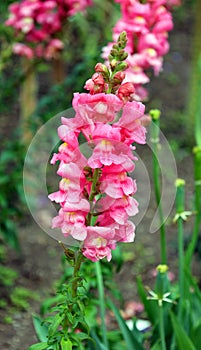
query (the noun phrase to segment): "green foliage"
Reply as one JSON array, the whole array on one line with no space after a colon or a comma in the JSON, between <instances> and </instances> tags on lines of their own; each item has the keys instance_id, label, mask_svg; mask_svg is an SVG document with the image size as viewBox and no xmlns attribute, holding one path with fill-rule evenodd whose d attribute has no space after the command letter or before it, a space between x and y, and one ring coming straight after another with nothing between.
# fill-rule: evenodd
<instances>
[{"instance_id":1,"label":"green foliage","mask_svg":"<svg viewBox=\"0 0 201 350\"><path fill-rule=\"evenodd\" d=\"M37 336L40 341L43 342L47 341L48 332L48 328L46 324L44 324L42 318L37 315L34 314L32 317L34 326L36 333Z\"/></svg>"},{"instance_id":2,"label":"green foliage","mask_svg":"<svg viewBox=\"0 0 201 350\"><path fill-rule=\"evenodd\" d=\"M188 336L178 320L175 315L171 312L170 314L174 332L175 333L178 346L178 349L181 350L185 349L188 350L196 350L192 342Z\"/></svg>"},{"instance_id":3,"label":"green foliage","mask_svg":"<svg viewBox=\"0 0 201 350\"><path fill-rule=\"evenodd\" d=\"M11 268L3 265L0 265L0 284L6 287L10 287L13 286L15 281L18 276L18 272Z\"/></svg>"},{"instance_id":4,"label":"green foliage","mask_svg":"<svg viewBox=\"0 0 201 350\"><path fill-rule=\"evenodd\" d=\"M133 331L130 330L127 326L124 320L120 314L118 310L112 302L113 301L109 300L109 305L114 314L116 318L126 343L126 349L129 350L144 350L144 348L142 345L143 338L142 337L139 331L136 330L138 329L133 329Z\"/></svg>"},{"instance_id":5,"label":"green foliage","mask_svg":"<svg viewBox=\"0 0 201 350\"><path fill-rule=\"evenodd\" d=\"M10 296L10 298L13 306L17 309L25 310L28 309L29 305L29 301L34 299L38 300L38 294L26 288L22 287L16 287L11 291Z\"/></svg>"},{"instance_id":6,"label":"green foliage","mask_svg":"<svg viewBox=\"0 0 201 350\"><path fill-rule=\"evenodd\" d=\"M90 339L89 332L89 328L85 316L85 312L87 305L87 300L86 291L84 285L84 278L79 272L80 265L82 260L82 254L74 254L74 268L73 276L68 277L68 284L61 283L58 288L57 296L46 301L42 306L42 310L47 313L43 320L39 317L34 315L33 320L34 324L39 340L43 342L35 345L45 346L44 340L46 342L47 349L70 349L74 346L78 347L78 349L82 349L82 343Z\"/></svg>"},{"instance_id":7,"label":"green foliage","mask_svg":"<svg viewBox=\"0 0 201 350\"><path fill-rule=\"evenodd\" d=\"M19 250L19 244L17 234L17 221L22 215L23 210L22 209L25 203L24 196L22 180L22 176L24 156L24 148L17 139L11 142L6 143L5 148L1 153L0 158L0 182L1 186L0 201L1 212L0 223L0 233L5 242L12 247Z\"/></svg>"},{"instance_id":8,"label":"green foliage","mask_svg":"<svg viewBox=\"0 0 201 350\"><path fill-rule=\"evenodd\" d=\"M33 344L33 345L29 347L29 350L43 350L48 349L48 347L47 342L40 342L42 343Z\"/></svg>"}]
</instances>

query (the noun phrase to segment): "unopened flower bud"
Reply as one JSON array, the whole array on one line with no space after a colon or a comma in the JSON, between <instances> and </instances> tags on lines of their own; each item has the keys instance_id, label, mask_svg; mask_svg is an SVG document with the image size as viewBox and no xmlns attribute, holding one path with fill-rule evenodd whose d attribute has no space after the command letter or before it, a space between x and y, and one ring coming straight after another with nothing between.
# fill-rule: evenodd
<instances>
[{"instance_id":1,"label":"unopened flower bud","mask_svg":"<svg viewBox=\"0 0 201 350\"><path fill-rule=\"evenodd\" d=\"M120 62L116 67L116 71L123 71L127 69L128 67L129 66L127 62Z\"/></svg>"},{"instance_id":2,"label":"unopened flower bud","mask_svg":"<svg viewBox=\"0 0 201 350\"><path fill-rule=\"evenodd\" d=\"M156 269L160 272L158 273L161 273L162 274L167 272L168 268L168 266L164 264L159 264Z\"/></svg>"},{"instance_id":3,"label":"unopened flower bud","mask_svg":"<svg viewBox=\"0 0 201 350\"><path fill-rule=\"evenodd\" d=\"M118 50L119 49L119 45L117 44L113 44L112 48L115 50Z\"/></svg>"},{"instance_id":4,"label":"unopened flower bud","mask_svg":"<svg viewBox=\"0 0 201 350\"><path fill-rule=\"evenodd\" d=\"M117 63L117 60L113 58L112 58L110 62L110 66L112 71L114 71L116 67ZM111 55L110 57L112 57Z\"/></svg>"},{"instance_id":5,"label":"unopened flower bud","mask_svg":"<svg viewBox=\"0 0 201 350\"><path fill-rule=\"evenodd\" d=\"M134 85L131 83L127 82L127 83L122 84L118 90L118 94L117 94L120 99L124 101L128 101L130 99L131 93L132 95L135 91Z\"/></svg>"},{"instance_id":6,"label":"unopened flower bud","mask_svg":"<svg viewBox=\"0 0 201 350\"><path fill-rule=\"evenodd\" d=\"M100 73L108 73L109 71L106 65L101 63L97 63L95 67L95 72Z\"/></svg>"},{"instance_id":7,"label":"unopened flower bud","mask_svg":"<svg viewBox=\"0 0 201 350\"><path fill-rule=\"evenodd\" d=\"M123 61L128 57L128 53L124 51L119 57L120 60Z\"/></svg>"},{"instance_id":8,"label":"unopened flower bud","mask_svg":"<svg viewBox=\"0 0 201 350\"><path fill-rule=\"evenodd\" d=\"M101 85L101 86L105 84L105 82L103 76L99 73L95 73L94 75L93 73L92 80L93 81L95 85Z\"/></svg>"},{"instance_id":9,"label":"unopened flower bud","mask_svg":"<svg viewBox=\"0 0 201 350\"><path fill-rule=\"evenodd\" d=\"M156 109L151 109L149 113L153 121L154 120L158 120L159 119L161 114L160 110Z\"/></svg>"},{"instance_id":10,"label":"unopened flower bud","mask_svg":"<svg viewBox=\"0 0 201 350\"><path fill-rule=\"evenodd\" d=\"M125 48L127 41L127 35L125 31L124 31L119 35L118 42L117 40L118 44L121 43L121 47L124 48Z\"/></svg>"},{"instance_id":11,"label":"unopened flower bud","mask_svg":"<svg viewBox=\"0 0 201 350\"><path fill-rule=\"evenodd\" d=\"M120 71L119 71L116 73L115 74L113 78L113 81L115 85L118 84L120 84L125 78L126 74L124 72Z\"/></svg>"},{"instance_id":12,"label":"unopened flower bud","mask_svg":"<svg viewBox=\"0 0 201 350\"><path fill-rule=\"evenodd\" d=\"M96 63L95 70L97 73L101 73L106 83L107 82L109 81L110 74L109 70L106 65L102 64L103 63L98 63L97 65Z\"/></svg>"},{"instance_id":13,"label":"unopened flower bud","mask_svg":"<svg viewBox=\"0 0 201 350\"><path fill-rule=\"evenodd\" d=\"M118 54L118 50L112 48L110 52L110 54L114 57L116 57Z\"/></svg>"}]
</instances>

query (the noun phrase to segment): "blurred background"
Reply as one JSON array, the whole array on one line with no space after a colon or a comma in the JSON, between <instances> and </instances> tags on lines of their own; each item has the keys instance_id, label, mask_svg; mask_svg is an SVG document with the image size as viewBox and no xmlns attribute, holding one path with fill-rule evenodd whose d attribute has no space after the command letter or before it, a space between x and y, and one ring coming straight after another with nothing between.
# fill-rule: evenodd
<instances>
[{"instance_id":1,"label":"blurred background","mask_svg":"<svg viewBox=\"0 0 201 350\"><path fill-rule=\"evenodd\" d=\"M112 28L120 16L119 4L109 0L94 0L92 5L68 18L62 30L62 38L64 49L61 54L46 60L42 58L30 59L13 54L12 48L16 40L16 33L10 26L4 25L9 15L8 7L12 4L12 0L0 1L0 46L1 50L0 65L0 211L0 298L0 326L2 349L13 350L24 350L36 340L31 317L32 312L38 312L40 302L55 291L55 284L62 273L62 266L61 262L62 250L60 246L37 226L30 214L24 196L22 178L24 160L29 143L40 127L52 117L63 110L71 107L73 92L82 92L85 81L93 74L95 64L101 61L101 50L112 38ZM151 81L147 86L150 98L145 102L147 112L152 108L161 109L161 129L170 144L177 163L179 177L184 177L186 181L187 207L191 207L193 187L192 164L192 148L195 143L193 131L195 107L200 76L197 63L201 49L201 40L200 1L184 0L182 5L173 12L174 28L169 37L170 50L164 59L163 71L155 78L150 70ZM149 235L148 229L155 210L152 204L137 230L136 246L130 245L123 247L124 266L122 271L115 276L126 301L137 298L134 289L136 275L142 274L144 282L151 283L152 276L151 271L160 261L156 236ZM171 218L167 223L169 236L168 237L170 268L175 274L176 268L174 258L177 253L175 249L175 230ZM148 170L150 166L150 150L143 146L138 151ZM199 261L201 257L201 243L197 248L197 253L194 266L195 272L199 277ZM191 222L188 222L186 232L186 242L190 232ZM131 279L127 280L128 273L131 273Z\"/></svg>"}]
</instances>

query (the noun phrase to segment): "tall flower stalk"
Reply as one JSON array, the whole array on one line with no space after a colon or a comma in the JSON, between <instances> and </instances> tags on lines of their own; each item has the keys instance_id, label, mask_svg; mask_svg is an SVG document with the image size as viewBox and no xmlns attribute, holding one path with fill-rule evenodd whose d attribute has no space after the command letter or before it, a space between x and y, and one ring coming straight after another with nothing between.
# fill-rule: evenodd
<instances>
[{"instance_id":1,"label":"tall flower stalk","mask_svg":"<svg viewBox=\"0 0 201 350\"><path fill-rule=\"evenodd\" d=\"M112 252L118 242L133 242L135 235L135 225L129 218L138 213L138 204L133 196L137 189L136 182L127 174L134 170L134 162L137 158L133 155L134 143L144 144L146 140L146 130L143 124L145 106L141 103L133 100L134 88L133 84L128 82L123 83L125 76L124 70L129 66L125 61L127 54L125 50L127 39L124 31L113 46L109 56L109 67L99 62L95 67L95 74L86 82L85 87L89 92L80 94L75 92L72 104L76 114L72 119L61 117L62 124L58 129L58 134L62 142L57 153L53 155L51 163L60 162L57 173L61 178L58 191L49 195L50 200L54 201L61 206L57 216L52 220L52 228L60 228L64 237L63 242L68 242L68 237L73 238L76 248L70 249L64 247L65 253L74 270L70 290L68 286L64 287L64 292L67 291L67 297L64 309L65 315L60 311L60 317L56 323L55 329L60 326L59 332L64 333L61 341L70 346L74 345L75 340L72 332L79 328L86 333L87 327L84 321L84 305L82 299L83 278L80 272L81 264L86 258L96 263L96 270L100 303L101 324L103 344L108 348L108 341L106 335L104 289L101 268L99 260L105 258L110 261L112 257ZM92 152L87 158L82 152L79 142L79 136L86 141L82 146L87 145ZM48 346L56 338L50 335L48 339ZM82 339L86 340L89 335L82 335ZM62 337L58 336L58 341Z\"/></svg>"},{"instance_id":2,"label":"tall flower stalk","mask_svg":"<svg viewBox=\"0 0 201 350\"><path fill-rule=\"evenodd\" d=\"M133 197L137 189L135 181L128 176L128 172L133 171L136 158L133 154L133 143L145 143L145 135L146 131L141 121L145 108L143 104L132 100L134 88L132 83L122 83L125 76L124 71L128 66L124 61L127 55L124 49L126 45L126 34L122 33L112 49L109 57L110 68L98 62L95 68L95 74L86 82L85 87L90 93L74 93L73 106L76 117L69 119L62 117L62 124L58 129L59 137L63 142L59 148L59 153L53 155L52 164L59 160L60 164L57 172L62 178L59 185L59 191L49 195L50 199L60 204L61 208L58 215L53 220L53 228L60 227L64 237L72 236L78 244L83 255L94 262L105 257L110 260L112 256L110 251L115 248L117 242L133 242L135 233L135 226L128 218L138 213L138 203ZM87 159L81 152L78 139L79 135L85 138L87 144L91 149L91 156Z\"/></svg>"},{"instance_id":3,"label":"tall flower stalk","mask_svg":"<svg viewBox=\"0 0 201 350\"><path fill-rule=\"evenodd\" d=\"M147 92L144 87L150 80L148 72L149 68L153 69L154 74L157 76L162 69L163 61L163 56L169 51L168 34L173 28L172 7L180 5L181 1L179 0L172 1L166 0L155 1L149 0L142 1L138 0L116 0L116 2L120 3L121 16L113 28L113 40L115 41L122 30L127 31L128 36L128 40L126 48L129 54L127 60L129 67L126 73L126 81L133 82L135 87L135 94L137 99L144 100L147 98ZM111 49L112 43L109 43L103 50L103 56L107 61L108 53Z\"/></svg>"},{"instance_id":4,"label":"tall flower stalk","mask_svg":"<svg viewBox=\"0 0 201 350\"><path fill-rule=\"evenodd\" d=\"M195 221L192 233L192 237L185 254L185 261L187 268L190 268L194 251L197 243L200 228L201 218L201 148L200 146L196 146L193 150L194 158L194 168L195 198L194 202L195 204Z\"/></svg>"},{"instance_id":5,"label":"tall flower stalk","mask_svg":"<svg viewBox=\"0 0 201 350\"><path fill-rule=\"evenodd\" d=\"M153 147L153 156L152 161L153 171L154 189L156 201L158 207L160 224L160 242L161 256L161 260L162 264L167 264L166 240L166 236L164 218L162 206L161 201L161 184L160 169L158 159L159 144L160 140L159 141L160 121L160 111L156 110L150 110L150 115L152 119L151 128L151 140Z\"/></svg>"}]
</instances>

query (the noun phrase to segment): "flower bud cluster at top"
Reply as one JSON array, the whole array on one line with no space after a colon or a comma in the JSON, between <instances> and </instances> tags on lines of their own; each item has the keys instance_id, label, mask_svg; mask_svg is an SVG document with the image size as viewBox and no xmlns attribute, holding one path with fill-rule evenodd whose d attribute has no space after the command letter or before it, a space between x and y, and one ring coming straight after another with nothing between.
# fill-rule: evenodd
<instances>
[{"instance_id":1,"label":"flower bud cluster at top","mask_svg":"<svg viewBox=\"0 0 201 350\"><path fill-rule=\"evenodd\" d=\"M83 11L88 6L92 4L91 0L83 0L79 1L75 0L23 0L19 2L12 3L9 7L10 14L9 19L5 22L7 26L11 26L15 29L15 33L19 41L20 42L14 44L13 50L16 54L24 56L28 58L38 57L42 57L48 60L57 56L59 52L63 49L64 45L62 41L58 36L62 32L64 21L69 17L80 11Z\"/></svg>"},{"instance_id":2,"label":"flower bud cluster at top","mask_svg":"<svg viewBox=\"0 0 201 350\"><path fill-rule=\"evenodd\" d=\"M173 22L171 12L172 7L180 5L180 0L147 0L143 1L137 0L115 0L121 4L121 17L113 28L113 38L115 42L117 38L122 31L126 31L128 38L126 49L129 54L127 60L129 67L126 71L126 76L125 81L134 82L136 93L136 99L143 100L147 99L147 92L143 85L149 82L148 69L152 68L156 76L161 71L163 62L163 56L169 51L168 33L173 27ZM112 43L109 43L103 50L103 58L107 61L108 53L111 49Z\"/></svg>"},{"instance_id":3,"label":"flower bud cluster at top","mask_svg":"<svg viewBox=\"0 0 201 350\"><path fill-rule=\"evenodd\" d=\"M84 256L93 261L107 257L108 262L111 258L111 250L116 248L116 242L133 242L135 233L135 227L133 222L128 219L138 213L138 203L133 197L136 191L136 181L129 177L128 172L134 171L134 162L137 158L133 155L134 143L144 144L146 140L146 130L142 123L145 108L143 104L132 100L134 89L132 83L122 83L124 76L123 70L128 66L124 61L127 55L124 50L126 43L126 35L124 31L119 37L112 49L109 58L110 64L109 68L99 62L95 68L95 73L85 86L90 93L75 93L72 104L76 115L71 119L62 117L62 124L58 129L59 138L63 141L59 148L59 152L53 155L52 164L59 160L60 162L57 173L62 178L59 184L59 191L49 195L50 200L57 202L61 207L58 214L53 220L52 227L61 229L64 237L71 236L79 242ZM78 139L80 135L85 138L87 146L91 149L91 154L87 158L81 151Z\"/></svg>"}]
</instances>

